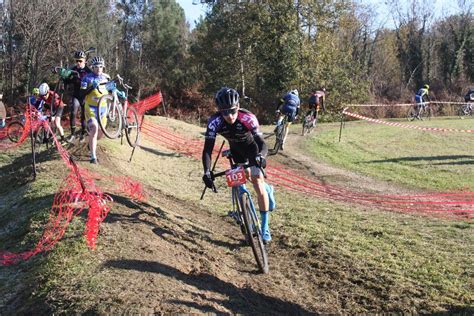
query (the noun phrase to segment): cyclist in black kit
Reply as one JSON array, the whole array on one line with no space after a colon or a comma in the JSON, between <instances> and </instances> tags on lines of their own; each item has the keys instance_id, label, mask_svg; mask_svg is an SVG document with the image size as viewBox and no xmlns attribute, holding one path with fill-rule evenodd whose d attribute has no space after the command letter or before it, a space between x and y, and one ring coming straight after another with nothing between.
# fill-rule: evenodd
<instances>
[{"instance_id":1,"label":"cyclist in black kit","mask_svg":"<svg viewBox=\"0 0 474 316\"><path fill-rule=\"evenodd\" d=\"M266 164L265 158L268 151L267 146L264 141L260 130L258 121L254 114L245 109L241 109L239 103L239 95L237 91L231 88L223 87L217 93L215 97L215 101L219 111L210 117L208 121L202 158L204 170L203 180L208 188L213 188L214 175L210 169L212 152L217 134L221 135L228 140L233 158L238 163L244 163L248 160L251 167L249 169L251 181L258 196L258 204L261 216L263 240L268 243L271 239L269 227L269 212L275 208L275 203L273 195L273 187L266 183L263 175L259 167L265 168Z\"/></svg>"},{"instance_id":2,"label":"cyclist in black kit","mask_svg":"<svg viewBox=\"0 0 474 316\"><path fill-rule=\"evenodd\" d=\"M59 74L63 77L64 85L73 85L73 92L69 103L70 109L70 117L71 135L68 140L69 142L73 142L75 138L76 121L77 113L80 106L81 110L81 131L80 138L81 142L84 138L84 135L86 131L85 124L84 97L81 92L81 82L84 77L93 71L86 65L86 53L82 51L76 51L74 54L76 65L70 69L65 69Z\"/></svg>"}]
</instances>

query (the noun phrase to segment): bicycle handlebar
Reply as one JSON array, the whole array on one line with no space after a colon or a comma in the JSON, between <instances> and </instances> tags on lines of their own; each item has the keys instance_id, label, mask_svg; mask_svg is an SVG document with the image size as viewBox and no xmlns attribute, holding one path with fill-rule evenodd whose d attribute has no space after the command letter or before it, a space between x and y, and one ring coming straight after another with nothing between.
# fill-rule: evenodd
<instances>
[{"instance_id":1,"label":"bicycle handlebar","mask_svg":"<svg viewBox=\"0 0 474 316\"><path fill-rule=\"evenodd\" d=\"M124 80L118 73L115 78L110 80L106 82L99 83L99 85L105 85L111 82L115 82L117 80L120 84L122 86L126 89L129 90L134 88L129 85L124 83Z\"/></svg>"},{"instance_id":2,"label":"bicycle handlebar","mask_svg":"<svg viewBox=\"0 0 474 316\"><path fill-rule=\"evenodd\" d=\"M106 85L111 82L115 82L118 81L122 87L124 87L127 91L127 97L128 95L128 90L132 89L133 88L129 85L124 83L124 80L118 73L115 78L108 81L99 83L99 85L95 88L100 92L101 92L99 87L105 85Z\"/></svg>"},{"instance_id":3,"label":"bicycle handlebar","mask_svg":"<svg viewBox=\"0 0 474 316\"><path fill-rule=\"evenodd\" d=\"M251 167L249 163L244 163L246 164L233 164L231 168L232 170L235 167L240 166L246 169ZM215 173L214 176L216 178L225 175L225 174L227 170L226 171L218 172L220 173ZM264 178L268 177L266 175L265 169L260 166L255 166L257 167L261 170L264 177Z\"/></svg>"}]
</instances>

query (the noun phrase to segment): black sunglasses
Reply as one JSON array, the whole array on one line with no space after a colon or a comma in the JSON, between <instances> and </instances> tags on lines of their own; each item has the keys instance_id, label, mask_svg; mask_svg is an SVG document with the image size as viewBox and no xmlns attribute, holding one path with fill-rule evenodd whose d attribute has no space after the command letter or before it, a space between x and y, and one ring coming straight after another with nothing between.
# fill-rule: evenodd
<instances>
[{"instance_id":1,"label":"black sunglasses","mask_svg":"<svg viewBox=\"0 0 474 316\"><path fill-rule=\"evenodd\" d=\"M236 108L231 108L233 109L229 109L221 110L220 113L224 116L233 115L237 113L238 109Z\"/></svg>"},{"instance_id":2,"label":"black sunglasses","mask_svg":"<svg viewBox=\"0 0 474 316\"><path fill-rule=\"evenodd\" d=\"M78 62L82 62L86 60L81 59L76 59L75 61Z\"/></svg>"}]
</instances>

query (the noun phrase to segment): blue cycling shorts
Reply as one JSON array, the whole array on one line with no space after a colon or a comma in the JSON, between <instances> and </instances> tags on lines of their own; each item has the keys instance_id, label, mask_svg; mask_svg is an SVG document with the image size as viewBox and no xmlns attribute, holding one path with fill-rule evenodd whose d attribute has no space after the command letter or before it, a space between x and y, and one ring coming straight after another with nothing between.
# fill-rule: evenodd
<instances>
[{"instance_id":1,"label":"blue cycling shorts","mask_svg":"<svg viewBox=\"0 0 474 316\"><path fill-rule=\"evenodd\" d=\"M288 122L293 122L296 116L297 108L297 106L287 103L286 104L285 103L280 111L288 117Z\"/></svg>"}]
</instances>

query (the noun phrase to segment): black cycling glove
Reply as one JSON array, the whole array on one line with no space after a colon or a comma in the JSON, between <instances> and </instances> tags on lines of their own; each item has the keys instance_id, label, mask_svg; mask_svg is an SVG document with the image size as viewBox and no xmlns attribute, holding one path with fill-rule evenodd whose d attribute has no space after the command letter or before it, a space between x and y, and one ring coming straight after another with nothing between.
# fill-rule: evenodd
<instances>
[{"instance_id":1,"label":"black cycling glove","mask_svg":"<svg viewBox=\"0 0 474 316\"><path fill-rule=\"evenodd\" d=\"M214 186L214 179L215 179L214 175L211 170L209 173L205 173L202 178L203 182L204 182L207 188L213 188Z\"/></svg>"},{"instance_id":2,"label":"black cycling glove","mask_svg":"<svg viewBox=\"0 0 474 316\"><path fill-rule=\"evenodd\" d=\"M255 159L256 162L258 167L262 168L262 169L266 168L266 160L264 156L263 158L263 156L259 154Z\"/></svg>"}]
</instances>

